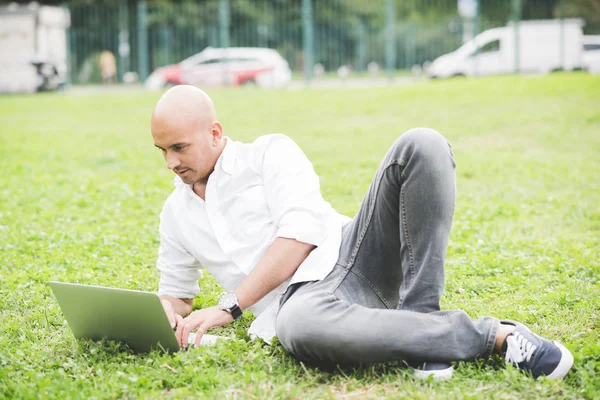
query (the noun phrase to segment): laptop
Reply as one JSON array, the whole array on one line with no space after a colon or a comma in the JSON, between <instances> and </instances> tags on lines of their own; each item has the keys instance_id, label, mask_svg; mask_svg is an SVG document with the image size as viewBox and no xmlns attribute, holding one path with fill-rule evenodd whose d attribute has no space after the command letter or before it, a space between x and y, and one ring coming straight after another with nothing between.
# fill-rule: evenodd
<instances>
[{"instance_id":1,"label":"laptop","mask_svg":"<svg viewBox=\"0 0 600 400\"><path fill-rule=\"evenodd\" d=\"M97 286L51 281L50 286L69 325L76 339L90 339L94 341L102 339L106 339L124 342L133 350L139 352L147 352L155 349L173 352L180 350L174 331L171 327L157 293ZM200 346L213 344L219 339L228 339L219 336L204 334L201 340ZM188 343L193 343L196 334L190 333Z\"/></svg>"}]
</instances>

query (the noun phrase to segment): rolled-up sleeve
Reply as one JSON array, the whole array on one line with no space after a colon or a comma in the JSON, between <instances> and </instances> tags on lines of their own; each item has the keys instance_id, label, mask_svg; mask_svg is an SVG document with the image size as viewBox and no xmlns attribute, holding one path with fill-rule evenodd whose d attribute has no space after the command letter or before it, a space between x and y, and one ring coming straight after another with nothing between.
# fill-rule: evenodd
<instances>
[{"instance_id":1,"label":"rolled-up sleeve","mask_svg":"<svg viewBox=\"0 0 600 400\"><path fill-rule=\"evenodd\" d=\"M289 238L318 246L324 242L327 236L327 226L324 216L330 211L331 207L321 196L319 180L310 161L295 142L283 135L278 135L271 140L265 150L262 167L263 179L268 205L274 222L278 228L276 235L280 237Z\"/></svg>"},{"instance_id":2,"label":"rolled-up sleeve","mask_svg":"<svg viewBox=\"0 0 600 400\"><path fill-rule=\"evenodd\" d=\"M178 239L178 235L176 222L169 205L168 201L163 208L160 217L160 244L156 266L160 270L159 295L167 295L175 297L188 299L193 298L200 292L198 281L202 276L201 265L182 245Z\"/></svg>"}]
</instances>

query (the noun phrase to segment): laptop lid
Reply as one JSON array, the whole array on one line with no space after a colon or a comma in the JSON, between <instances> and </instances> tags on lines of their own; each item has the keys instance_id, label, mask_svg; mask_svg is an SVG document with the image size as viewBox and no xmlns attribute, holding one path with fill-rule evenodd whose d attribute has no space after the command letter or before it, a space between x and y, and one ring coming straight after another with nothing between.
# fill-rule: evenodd
<instances>
[{"instance_id":1,"label":"laptop lid","mask_svg":"<svg viewBox=\"0 0 600 400\"><path fill-rule=\"evenodd\" d=\"M51 281L49 283L63 313L76 339L89 339L94 340L106 339L125 342L132 349L139 352L145 352L155 349L163 349L170 352L178 351L180 348L163 308L157 293Z\"/></svg>"}]
</instances>

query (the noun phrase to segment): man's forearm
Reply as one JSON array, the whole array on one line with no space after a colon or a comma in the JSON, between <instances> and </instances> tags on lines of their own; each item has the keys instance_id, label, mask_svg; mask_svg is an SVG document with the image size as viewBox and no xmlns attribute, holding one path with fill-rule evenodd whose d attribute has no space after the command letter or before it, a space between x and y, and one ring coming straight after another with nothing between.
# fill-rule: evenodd
<instances>
[{"instance_id":1,"label":"man's forearm","mask_svg":"<svg viewBox=\"0 0 600 400\"><path fill-rule=\"evenodd\" d=\"M193 305L193 299L182 299L166 295L160 295L161 300L166 300L170 302L174 312L182 316L186 316L192 311Z\"/></svg>"},{"instance_id":2,"label":"man's forearm","mask_svg":"<svg viewBox=\"0 0 600 400\"><path fill-rule=\"evenodd\" d=\"M301 264L316 246L291 239L278 237L271 245L256 266L234 291L238 299L240 308L245 309L253 305L274 289L293 275Z\"/></svg>"}]
</instances>

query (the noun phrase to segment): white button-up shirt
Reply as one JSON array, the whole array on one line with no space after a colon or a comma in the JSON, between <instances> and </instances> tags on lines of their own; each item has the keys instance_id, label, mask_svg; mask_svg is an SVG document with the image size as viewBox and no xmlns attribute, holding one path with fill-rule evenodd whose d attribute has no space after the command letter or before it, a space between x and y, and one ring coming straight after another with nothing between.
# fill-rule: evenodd
<instances>
[{"instance_id":1,"label":"white button-up shirt","mask_svg":"<svg viewBox=\"0 0 600 400\"><path fill-rule=\"evenodd\" d=\"M269 341L275 336L275 321L281 296L291 283L320 280L329 274L337 261L341 239L341 227L351 219L337 213L321 196L319 180L310 162L300 148L288 136L276 134L261 137L251 144L245 144L227 139L226 145L208 181L204 200L194 193L191 186L186 184L178 177L174 178L175 189L165 202L160 218L160 245L157 263L160 273L159 294L182 298L194 298L199 292L198 280L201 276L201 269L206 268L227 291L233 291L254 268L277 237L290 238L317 246L299 267L294 275L250 308L256 317L249 330L250 335Z\"/></svg>"}]
</instances>

